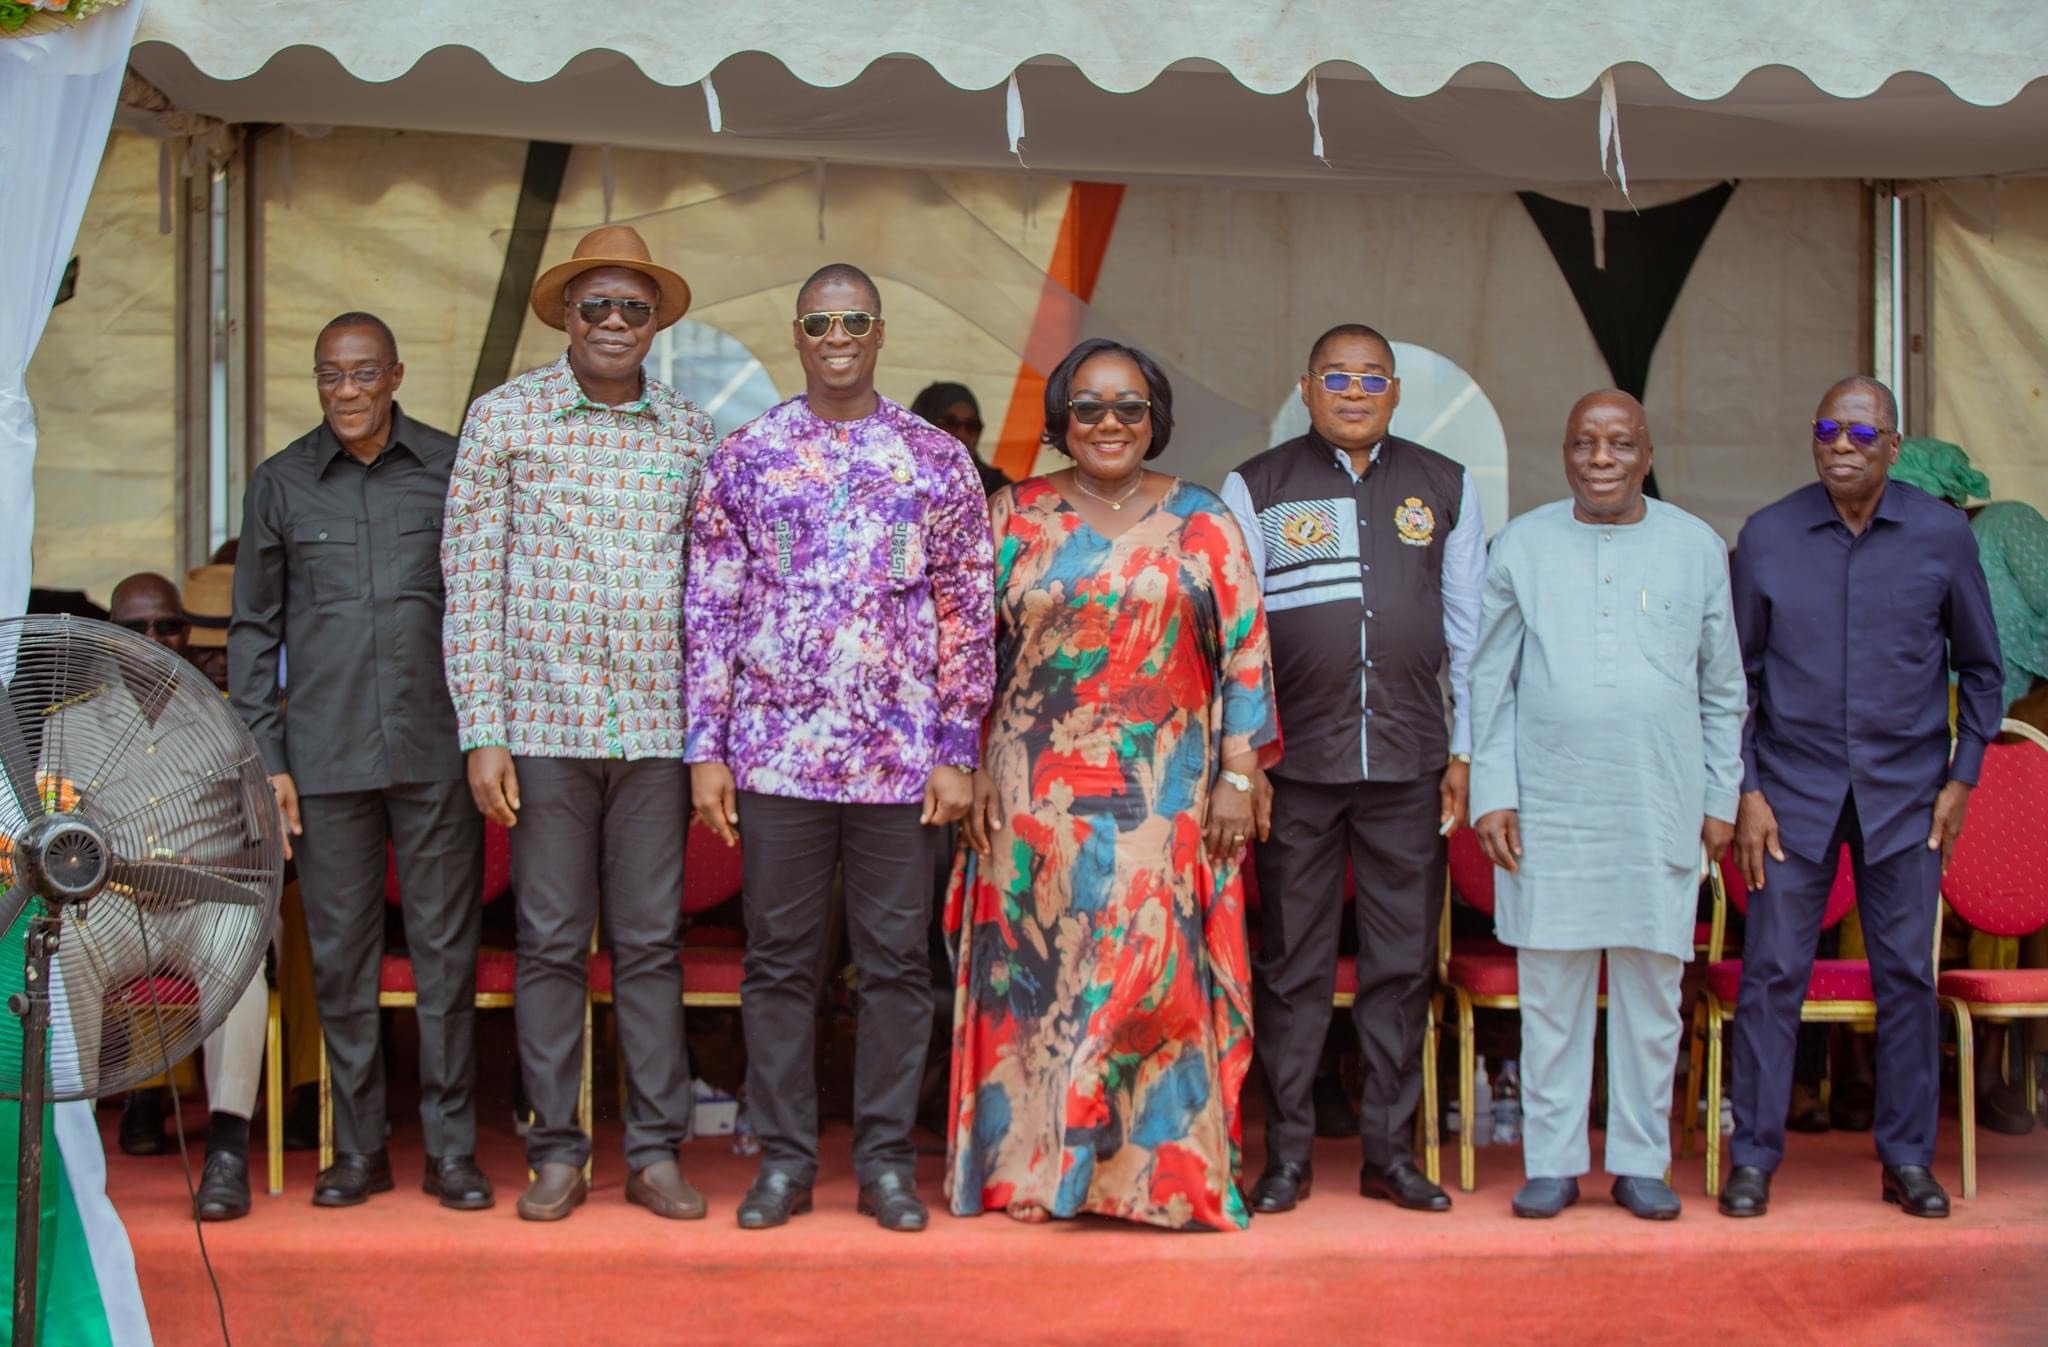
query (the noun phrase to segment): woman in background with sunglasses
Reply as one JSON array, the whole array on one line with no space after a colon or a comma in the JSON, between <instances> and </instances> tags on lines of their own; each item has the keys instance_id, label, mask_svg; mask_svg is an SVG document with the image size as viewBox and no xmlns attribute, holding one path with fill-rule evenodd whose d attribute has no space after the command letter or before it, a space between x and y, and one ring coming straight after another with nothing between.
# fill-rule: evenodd
<instances>
[{"instance_id":1,"label":"woman in background with sunglasses","mask_svg":"<svg viewBox=\"0 0 2048 1347\"><path fill-rule=\"evenodd\" d=\"M997 687L947 918L959 937L948 1198L956 1215L1000 1208L1027 1222L1088 1212L1174 1228L1239 1230L1249 1219L1239 1191L1240 1094L1250 1059L1249 978L1240 859L1255 826L1251 775L1280 756L1264 620L1246 542L1223 502L1206 489L1144 466L1167 447L1173 426L1171 385L1143 351L1093 339L1073 350L1047 380L1044 440L1070 456L1073 467L999 490L990 504L996 547Z\"/></svg>"}]
</instances>

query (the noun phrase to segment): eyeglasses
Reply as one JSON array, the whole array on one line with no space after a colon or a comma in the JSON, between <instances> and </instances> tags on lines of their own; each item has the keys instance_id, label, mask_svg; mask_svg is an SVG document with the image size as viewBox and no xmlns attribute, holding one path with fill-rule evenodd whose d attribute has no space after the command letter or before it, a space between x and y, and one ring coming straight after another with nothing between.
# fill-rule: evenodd
<instances>
[{"instance_id":1,"label":"eyeglasses","mask_svg":"<svg viewBox=\"0 0 2048 1347\"><path fill-rule=\"evenodd\" d=\"M174 637L185 634L189 629L190 623L185 617L166 617L162 618L141 618L122 620L114 624L139 635Z\"/></svg>"},{"instance_id":2,"label":"eyeglasses","mask_svg":"<svg viewBox=\"0 0 2048 1347\"><path fill-rule=\"evenodd\" d=\"M1319 379L1324 389L1332 394L1342 394L1354 384L1365 394L1376 395L1386 393L1394 380L1389 376L1371 373L1357 373L1338 370L1330 370L1314 376Z\"/></svg>"},{"instance_id":3,"label":"eyeglasses","mask_svg":"<svg viewBox=\"0 0 2048 1347\"><path fill-rule=\"evenodd\" d=\"M855 339L863 338L871 332L878 319L876 315L865 311L821 311L800 315L798 321L805 336L814 339L825 339L836 321L847 337Z\"/></svg>"},{"instance_id":4,"label":"eyeglasses","mask_svg":"<svg viewBox=\"0 0 2048 1347\"><path fill-rule=\"evenodd\" d=\"M971 435L979 435L984 429L983 421L973 418L939 418L933 425L956 436Z\"/></svg>"},{"instance_id":5,"label":"eyeglasses","mask_svg":"<svg viewBox=\"0 0 2048 1347\"><path fill-rule=\"evenodd\" d=\"M357 388L369 388L381 381L389 371L384 367L358 367L347 371L328 368L316 368L313 373L319 388L332 390L339 387L344 382L352 382Z\"/></svg>"},{"instance_id":6,"label":"eyeglasses","mask_svg":"<svg viewBox=\"0 0 2048 1347\"><path fill-rule=\"evenodd\" d=\"M1113 414L1119 422L1127 426L1136 425L1144 419L1150 407L1149 399L1125 399L1110 401L1091 399L1078 399L1068 402L1074 419L1085 425L1095 425L1103 421L1106 415Z\"/></svg>"},{"instance_id":7,"label":"eyeglasses","mask_svg":"<svg viewBox=\"0 0 2048 1347\"><path fill-rule=\"evenodd\" d=\"M578 315L585 324L596 326L606 321L609 311L616 310L628 326L636 329L644 326L654 317L654 307L646 302L632 299L592 298L576 302Z\"/></svg>"},{"instance_id":8,"label":"eyeglasses","mask_svg":"<svg viewBox=\"0 0 2048 1347\"><path fill-rule=\"evenodd\" d=\"M1812 429L1815 442L1822 445L1833 445L1845 432L1853 445L1860 449L1869 449L1888 431L1866 423L1844 422L1829 418L1821 418L1812 422Z\"/></svg>"}]
</instances>

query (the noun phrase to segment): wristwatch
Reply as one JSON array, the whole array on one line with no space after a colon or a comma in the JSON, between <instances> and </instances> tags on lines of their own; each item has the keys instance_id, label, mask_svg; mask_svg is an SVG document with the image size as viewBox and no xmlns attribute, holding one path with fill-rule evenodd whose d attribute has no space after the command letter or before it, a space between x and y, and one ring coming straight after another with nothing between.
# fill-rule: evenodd
<instances>
[{"instance_id":1,"label":"wristwatch","mask_svg":"<svg viewBox=\"0 0 2048 1347\"><path fill-rule=\"evenodd\" d=\"M1252 792L1252 782L1249 776L1223 768L1219 773L1220 780L1247 794Z\"/></svg>"},{"instance_id":2,"label":"wristwatch","mask_svg":"<svg viewBox=\"0 0 2048 1347\"><path fill-rule=\"evenodd\" d=\"M1469 753L1452 753L1450 756L1450 762L1469 766L1472 761L1472 755Z\"/></svg>"}]
</instances>

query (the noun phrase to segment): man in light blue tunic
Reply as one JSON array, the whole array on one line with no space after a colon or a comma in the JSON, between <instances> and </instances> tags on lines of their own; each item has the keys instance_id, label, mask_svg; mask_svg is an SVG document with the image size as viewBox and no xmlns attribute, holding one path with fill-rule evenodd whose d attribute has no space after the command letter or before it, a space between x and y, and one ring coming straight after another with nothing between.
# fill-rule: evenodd
<instances>
[{"instance_id":1,"label":"man in light blue tunic","mask_svg":"<svg viewBox=\"0 0 2048 1347\"><path fill-rule=\"evenodd\" d=\"M1626 393L1605 390L1582 397L1570 413L1562 453L1572 499L1540 507L1509 523L1492 545L1473 671L1474 733L1471 810L1482 846L1496 866L1498 937L1517 948L1523 1047L1525 1184L1513 1202L1518 1216L1551 1218L1578 1199L1577 1177L1590 1169L1587 1127L1602 955L1607 963L1609 1095L1605 1158L1616 1202L1645 1219L1675 1219L1680 1203L1668 1185L1670 1093L1681 1036L1680 979L1690 954L1703 847L1718 856L1731 839L1740 785L1740 740L1747 696L1733 620L1725 545L1705 522L1642 494L1654 454L1643 408Z\"/></svg>"}]
</instances>

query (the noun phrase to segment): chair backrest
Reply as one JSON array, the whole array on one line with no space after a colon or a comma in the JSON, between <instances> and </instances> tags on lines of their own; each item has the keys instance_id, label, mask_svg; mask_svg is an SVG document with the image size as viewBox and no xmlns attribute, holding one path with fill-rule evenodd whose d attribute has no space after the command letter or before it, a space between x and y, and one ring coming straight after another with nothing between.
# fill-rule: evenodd
<instances>
[{"instance_id":1,"label":"chair backrest","mask_svg":"<svg viewBox=\"0 0 2048 1347\"><path fill-rule=\"evenodd\" d=\"M1448 840L1448 866L1451 885L1469 905L1491 916L1495 908L1495 868L1480 846L1476 830L1467 826L1454 832Z\"/></svg>"},{"instance_id":2,"label":"chair backrest","mask_svg":"<svg viewBox=\"0 0 2048 1347\"><path fill-rule=\"evenodd\" d=\"M510 834L505 828L487 820L484 825L484 847L482 889L481 898L484 903L492 902L508 892L510 884ZM384 893L388 904L397 905L402 901L394 846L387 842L387 868Z\"/></svg>"},{"instance_id":3,"label":"chair backrest","mask_svg":"<svg viewBox=\"0 0 2048 1347\"><path fill-rule=\"evenodd\" d=\"M1977 787L1972 791L1964 829L1942 882L1942 893L1958 916L1976 930L1999 937L2022 936L2048 925L2048 740L2030 726L2008 719L2002 728L2021 737L2018 743L1989 745Z\"/></svg>"},{"instance_id":4,"label":"chair backrest","mask_svg":"<svg viewBox=\"0 0 2048 1347\"><path fill-rule=\"evenodd\" d=\"M740 892L742 885L742 851L740 845L728 846L707 828L693 820L686 837L684 882L682 893L682 911L687 914L705 911L725 903Z\"/></svg>"},{"instance_id":5,"label":"chair backrest","mask_svg":"<svg viewBox=\"0 0 2048 1347\"><path fill-rule=\"evenodd\" d=\"M1854 906L1856 901L1853 867L1849 847L1845 842L1838 855L1836 874L1829 894L1822 921L1823 929L1831 928L1843 920ZM1739 911L1746 915L1749 895L1739 868L1734 861L1731 847L1720 859L1720 872L1727 899Z\"/></svg>"}]
</instances>

